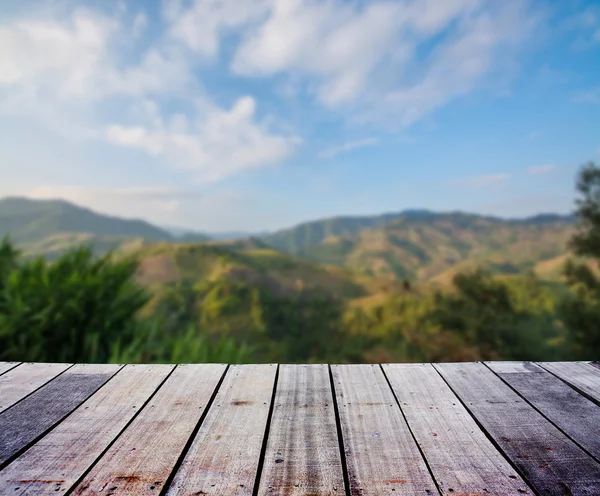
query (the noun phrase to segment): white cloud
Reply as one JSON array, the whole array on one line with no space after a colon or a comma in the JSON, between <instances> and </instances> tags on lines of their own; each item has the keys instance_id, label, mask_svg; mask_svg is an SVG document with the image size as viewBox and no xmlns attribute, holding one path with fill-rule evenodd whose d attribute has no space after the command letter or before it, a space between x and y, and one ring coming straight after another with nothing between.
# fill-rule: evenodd
<instances>
[{"instance_id":1,"label":"white cloud","mask_svg":"<svg viewBox=\"0 0 600 496\"><path fill-rule=\"evenodd\" d=\"M138 38L141 35L148 25L148 18L144 12L139 12L135 17L133 21L132 30L132 34L134 38Z\"/></svg>"},{"instance_id":2,"label":"white cloud","mask_svg":"<svg viewBox=\"0 0 600 496\"><path fill-rule=\"evenodd\" d=\"M273 0L269 15L265 22L251 24L233 60L232 68L237 74L253 76L269 76L279 74L304 77L321 102L332 107L347 104L360 107L366 120L386 115L407 125L450 100L474 89L494 69L499 49L515 46L529 34L537 19L528 11L529 2L517 0L495 3L483 2L479 0L449 0L442 2L434 0L372 1L365 4L353 1L329 0Z\"/></svg>"},{"instance_id":3,"label":"white cloud","mask_svg":"<svg viewBox=\"0 0 600 496\"><path fill-rule=\"evenodd\" d=\"M590 6L590 7L567 19L565 23L565 27L576 32L576 37L572 46L576 49L587 49L593 47L595 44L600 43L600 9L596 6Z\"/></svg>"},{"instance_id":4,"label":"white cloud","mask_svg":"<svg viewBox=\"0 0 600 496\"><path fill-rule=\"evenodd\" d=\"M141 55L140 59L126 64L120 59L118 40L125 38L146 22L142 13L135 17L133 26L122 25L116 20L94 11L78 10L63 21L51 18L19 21L0 27L0 87L8 91L11 99L16 96L22 101L29 101L34 105L46 99L57 99L65 106L74 99L82 101L99 99L117 95L124 95L134 97L160 92L180 90L190 79L188 63L179 52L167 46L150 47Z\"/></svg>"},{"instance_id":5,"label":"white cloud","mask_svg":"<svg viewBox=\"0 0 600 496\"><path fill-rule=\"evenodd\" d=\"M600 104L600 87L580 92L574 96L573 101L579 103L585 103Z\"/></svg>"},{"instance_id":6,"label":"white cloud","mask_svg":"<svg viewBox=\"0 0 600 496\"><path fill-rule=\"evenodd\" d=\"M319 153L320 158L328 159L333 157L341 153L364 147L373 146L380 142L378 138L371 137L358 140L350 141L343 143L343 144L330 147L323 150Z\"/></svg>"},{"instance_id":7,"label":"white cloud","mask_svg":"<svg viewBox=\"0 0 600 496\"><path fill-rule=\"evenodd\" d=\"M555 169L557 167L553 164L543 164L545 165L534 166L529 168L528 171L529 174L536 175L547 173Z\"/></svg>"},{"instance_id":8,"label":"white cloud","mask_svg":"<svg viewBox=\"0 0 600 496\"><path fill-rule=\"evenodd\" d=\"M483 175L456 180L451 182L452 185L464 187L475 188L485 187L501 183L504 183L510 179L510 175L506 173L495 173L493 174Z\"/></svg>"},{"instance_id":9,"label":"white cloud","mask_svg":"<svg viewBox=\"0 0 600 496\"><path fill-rule=\"evenodd\" d=\"M63 20L56 18L17 21L0 27L0 112L26 113L43 120L59 132L85 139L100 139L122 147L138 148L161 159L168 165L191 170L198 180L216 181L249 169L253 169L281 161L288 157L300 140L289 133L285 136L270 131L267 125L258 121L255 99L240 96L230 109L219 107L204 94L193 72L194 61L182 46L171 40L156 38L135 57L121 55L120 51L148 25L148 19L142 11L124 24L121 20L125 8L120 17L112 18L92 10L78 10ZM180 20L199 13L206 6L208 15L223 15L235 11L242 15L243 8L236 9L233 3L211 2L197 2L194 10L183 13ZM186 113L171 111L161 100L179 101ZM110 112L105 111L105 105L113 105Z\"/></svg>"},{"instance_id":10,"label":"white cloud","mask_svg":"<svg viewBox=\"0 0 600 496\"><path fill-rule=\"evenodd\" d=\"M256 103L252 97L244 97L237 100L230 110L223 110L205 102L201 107L196 121L190 126L183 115L176 116L167 126L160 119L149 126L133 126L111 125L106 128L106 140L118 145L138 148L155 155L164 155L171 164L191 170L199 181L217 181L246 170L282 161L289 156L300 141L298 137L272 134L265 127L254 121Z\"/></svg>"},{"instance_id":11,"label":"white cloud","mask_svg":"<svg viewBox=\"0 0 600 496\"><path fill-rule=\"evenodd\" d=\"M169 33L172 38L184 42L197 53L209 57L215 56L219 49L220 38L224 33L238 29L255 20L259 19L267 10L269 2L265 0L237 0L232 1L212 0L195 0L189 8L182 8L179 1L166 2L165 17L169 24Z\"/></svg>"},{"instance_id":12,"label":"white cloud","mask_svg":"<svg viewBox=\"0 0 600 496\"><path fill-rule=\"evenodd\" d=\"M391 118L399 119L402 125L407 126L453 99L466 94L479 87L485 80L485 76L493 72L494 64L498 62L501 49L508 50L517 45L528 35L536 20L529 16L525 8L527 2L513 2L509 1L495 4L496 10L485 10L463 17L457 22L458 28L452 37L437 47L423 65L422 75L412 84L403 86L388 93L384 100L384 106L375 110L375 115L387 114Z\"/></svg>"}]
</instances>

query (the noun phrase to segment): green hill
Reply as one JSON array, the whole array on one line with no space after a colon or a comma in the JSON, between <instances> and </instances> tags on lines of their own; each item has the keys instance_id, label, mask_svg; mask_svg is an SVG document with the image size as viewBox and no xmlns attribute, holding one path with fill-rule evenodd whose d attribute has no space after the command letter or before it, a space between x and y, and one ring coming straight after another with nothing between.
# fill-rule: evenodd
<instances>
[{"instance_id":1,"label":"green hill","mask_svg":"<svg viewBox=\"0 0 600 496\"><path fill-rule=\"evenodd\" d=\"M114 249L138 247L152 242L167 241L176 241L174 237L168 232L145 221L124 219L100 214L62 200L37 200L25 198L9 197L0 200L0 239L7 235L28 254L42 254L51 259L59 255L72 246L83 243L89 243L98 254ZM197 234L186 237L185 241L206 241L208 237Z\"/></svg>"},{"instance_id":2,"label":"green hill","mask_svg":"<svg viewBox=\"0 0 600 496\"><path fill-rule=\"evenodd\" d=\"M211 240L203 234L193 233L176 236L166 230L140 220L129 220L103 215L61 200L34 200L23 198L0 199L0 238L8 234L27 255L43 255L52 261L71 247L82 243L89 244L98 255L110 251L131 253L157 243L180 245L206 243L213 247L238 253L254 250L272 254L264 260L280 268L275 250L295 256L297 265L301 260L347 269L357 276L365 276L370 281L386 279L390 282L405 279L446 283L457 271L482 266L497 274L513 274L532 269L549 280L560 277L562 261L567 255L566 243L573 231L574 221L570 216L542 215L520 220L510 220L464 213L436 213L424 210L413 210L367 217L341 217L311 222L260 237L230 240Z\"/></svg>"},{"instance_id":3,"label":"green hill","mask_svg":"<svg viewBox=\"0 0 600 496\"><path fill-rule=\"evenodd\" d=\"M574 229L574 220L567 216L543 215L521 220L510 220L460 213L411 212L399 215L380 227L359 229L358 222L348 222L342 218L299 226L293 230L283 231L265 239L277 248L318 263L334 264L348 268L356 272L375 277L402 278L425 281L436 279L447 280L455 270L482 265L495 273L510 274L532 269L541 262L565 255L567 251L566 244ZM382 217L369 218L375 226L382 221ZM362 219L362 225L368 225L367 219Z\"/></svg>"},{"instance_id":4,"label":"green hill","mask_svg":"<svg viewBox=\"0 0 600 496\"><path fill-rule=\"evenodd\" d=\"M220 280L243 281L253 285L264 285L279 293L292 293L300 291L310 291L323 292L341 297L352 298L365 295L368 289L349 272L341 268L324 266L290 256L272 249L261 247L260 243L235 244L214 242L203 244L178 244L162 243L142 248L136 252L140 262L137 278L144 286L155 287L172 284L196 284Z\"/></svg>"}]
</instances>

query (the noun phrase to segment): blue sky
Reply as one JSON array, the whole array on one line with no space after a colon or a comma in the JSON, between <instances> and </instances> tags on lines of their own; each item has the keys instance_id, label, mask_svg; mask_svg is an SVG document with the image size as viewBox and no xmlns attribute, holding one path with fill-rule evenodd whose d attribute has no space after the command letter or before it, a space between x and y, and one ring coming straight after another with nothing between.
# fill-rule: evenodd
<instances>
[{"instance_id":1,"label":"blue sky","mask_svg":"<svg viewBox=\"0 0 600 496\"><path fill-rule=\"evenodd\" d=\"M485 0L219 0L121 2L53 0L34 2L3 0L0 13L0 196L23 195L35 198L63 198L106 213L201 230L271 230L326 216L373 214L420 207L440 211L461 210L516 218L542 212L569 212L573 206L575 173L584 161L600 161L600 5L597 1Z\"/></svg>"}]
</instances>

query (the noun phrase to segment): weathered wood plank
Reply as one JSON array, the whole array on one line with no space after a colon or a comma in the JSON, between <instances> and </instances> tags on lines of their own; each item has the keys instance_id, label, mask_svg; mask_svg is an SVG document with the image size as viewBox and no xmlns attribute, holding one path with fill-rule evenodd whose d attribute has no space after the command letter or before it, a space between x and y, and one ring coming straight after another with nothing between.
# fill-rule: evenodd
<instances>
[{"instance_id":1,"label":"weathered wood plank","mask_svg":"<svg viewBox=\"0 0 600 496\"><path fill-rule=\"evenodd\" d=\"M225 365L220 364L206 365L179 365L155 394L150 401L75 489L74 495L108 494L131 495L156 495L162 490L177 461L199 421L226 369Z\"/></svg>"},{"instance_id":2,"label":"weathered wood plank","mask_svg":"<svg viewBox=\"0 0 600 496\"><path fill-rule=\"evenodd\" d=\"M438 491L392 392L379 365L336 365L331 367L338 408L351 494L390 495L438 494Z\"/></svg>"},{"instance_id":3,"label":"weathered wood plank","mask_svg":"<svg viewBox=\"0 0 600 496\"><path fill-rule=\"evenodd\" d=\"M72 364L46 363L25 363L15 368L0 376L0 412L4 411L52 379L72 366Z\"/></svg>"},{"instance_id":4,"label":"weathered wood plank","mask_svg":"<svg viewBox=\"0 0 600 496\"><path fill-rule=\"evenodd\" d=\"M0 472L0 487L13 496L62 494L72 488L141 408L174 368L170 365L127 365L121 370L105 385L55 428Z\"/></svg>"},{"instance_id":5,"label":"weathered wood plank","mask_svg":"<svg viewBox=\"0 0 600 496\"><path fill-rule=\"evenodd\" d=\"M539 365L568 383L581 392L587 395L591 398L600 403L600 370L589 363L577 362L540 362Z\"/></svg>"},{"instance_id":6,"label":"weathered wood plank","mask_svg":"<svg viewBox=\"0 0 600 496\"><path fill-rule=\"evenodd\" d=\"M528 362L517 362L522 370L516 370L505 362L485 362L489 367L534 406L545 416L553 422L570 437L582 446L598 460L600 459L600 407L539 366Z\"/></svg>"},{"instance_id":7,"label":"weathered wood plank","mask_svg":"<svg viewBox=\"0 0 600 496\"><path fill-rule=\"evenodd\" d=\"M462 494L470 494L503 495L532 493L527 485L485 435L449 387L430 364L395 364L383 366L385 372L405 414L409 425L426 459L443 495Z\"/></svg>"},{"instance_id":8,"label":"weathered wood plank","mask_svg":"<svg viewBox=\"0 0 600 496\"><path fill-rule=\"evenodd\" d=\"M0 375L1 375L14 368L20 364L22 362L0 362Z\"/></svg>"},{"instance_id":9,"label":"weathered wood plank","mask_svg":"<svg viewBox=\"0 0 600 496\"><path fill-rule=\"evenodd\" d=\"M4 466L12 457L60 421L95 392L119 370L120 366L114 365L85 365L81 364L74 366L39 389L26 398L0 414L0 469Z\"/></svg>"},{"instance_id":10,"label":"weathered wood plank","mask_svg":"<svg viewBox=\"0 0 600 496\"><path fill-rule=\"evenodd\" d=\"M343 495L345 490L333 400L328 369L327 365L280 365L275 402L270 427L262 474L258 491L258 495L283 495L287 496L306 495Z\"/></svg>"},{"instance_id":11,"label":"weathered wood plank","mask_svg":"<svg viewBox=\"0 0 600 496\"><path fill-rule=\"evenodd\" d=\"M272 397L277 367L272 364L231 366L209 411L191 445L167 493L168 496L198 494L221 496L240 495L252 495L257 471Z\"/></svg>"},{"instance_id":12,"label":"weathered wood plank","mask_svg":"<svg viewBox=\"0 0 600 496\"><path fill-rule=\"evenodd\" d=\"M525 401L489 369L481 363L454 363L435 365L454 391L462 400L467 408L508 457L518 468L529 483L542 495L566 495L570 496L600 494L600 465L570 439Z\"/></svg>"}]
</instances>

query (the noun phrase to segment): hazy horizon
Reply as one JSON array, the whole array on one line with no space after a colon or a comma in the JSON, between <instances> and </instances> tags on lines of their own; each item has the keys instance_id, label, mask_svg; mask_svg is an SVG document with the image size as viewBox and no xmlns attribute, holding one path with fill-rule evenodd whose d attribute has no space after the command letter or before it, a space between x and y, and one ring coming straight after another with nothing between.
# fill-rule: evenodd
<instances>
[{"instance_id":1,"label":"hazy horizon","mask_svg":"<svg viewBox=\"0 0 600 496\"><path fill-rule=\"evenodd\" d=\"M590 0L580 2L451 0L444 2L429 0L321 0L248 0L163 2L40 0L28 1L6 0L0 8L0 161L3 175L0 197L61 198L101 213L202 232L271 231L322 218L373 215L406 210L459 211L517 219L543 213L569 214L574 209L575 173L581 164L600 157L600 6Z\"/></svg>"}]
</instances>

